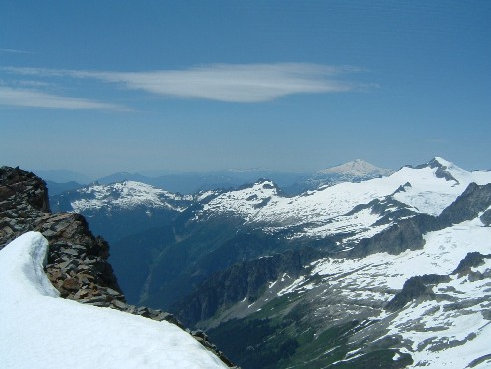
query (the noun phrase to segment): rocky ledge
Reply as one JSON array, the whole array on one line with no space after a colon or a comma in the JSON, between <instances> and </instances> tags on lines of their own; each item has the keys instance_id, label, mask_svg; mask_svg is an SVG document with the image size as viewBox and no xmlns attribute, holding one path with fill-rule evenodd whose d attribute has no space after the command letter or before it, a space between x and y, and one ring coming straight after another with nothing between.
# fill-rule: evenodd
<instances>
[{"instance_id":1,"label":"rocky ledge","mask_svg":"<svg viewBox=\"0 0 491 369\"><path fill-rule=\"evenodd\" d=\"M0 167L0 249L23 233L30 231L40 231L49 242L48 262L46 268L46 273L51 282L58 290L62 297L97 306L108 307L160 321L165 320L183 328L179 321L171 314L158 310L126 304L125 297L118 284L112 268L108 262L109 246L105 240L92 234L84 217L74 213L65 213L51 214L49 204L46 183L34 174L16 168ZM202 331L189 331L199 342L212 351L225 363L230 367L234 366L208 339Z\"/></svg>"}]
</instances>

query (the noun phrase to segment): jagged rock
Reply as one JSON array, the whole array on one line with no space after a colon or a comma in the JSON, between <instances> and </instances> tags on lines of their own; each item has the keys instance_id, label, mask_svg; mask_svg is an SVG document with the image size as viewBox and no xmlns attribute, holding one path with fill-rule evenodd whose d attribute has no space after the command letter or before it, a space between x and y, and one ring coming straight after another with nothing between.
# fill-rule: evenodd
<instances>
[{"instance_id":1,"label":"jagged rock","mask_svg":"<svg viewBox=\"0 0 491 369\"><path fill-rule=\"evenodd\" d=\"M410 218L401 220L387 229L370 238L362 239L357 246L349 252L347 256L353 258L365 257L367 255L379 252L386 252L390 254L398 254L408 249L412 250L422 248L424 244L423 234L429 231L437 228L438 219L430 215L424 214L418 214Z\"/></svg>"},{"instance_id":2,"label":"jagged rock","mask_svg":"<svg viewBox=\"0 0 491 369\"><path fill-rule=\"evenodd\" d=\"M115 299L111 301L111 303L112 305L119 310L124 310L126 308L126 304L119 300Z\"/></svg>"},{"instance_id":3,"label":"jagged rock","mask_svg":"<svg viewBox=\"0 0 491 369\"><path fill-rule=\"evenodd\" d=\"M106 288L105 290L107 294L111 295L112 296L120 296L121 294L121 293L110 288Z\"/></svg>"},{"instance_id":4,"label":"jagged rock","mask_svg":"<svg viewBox=\"0 0 491 369\"><path fill-rule=\"evenodd\" d=\"M196 291L171 308L185 324L193 325L197 322L211 317L220 309L246 298L251 302L256 300L265 284L276 280L281 274L286 272L292 276L297 276L309 262L319 257L320 251L309 248L299 250L290 250L284 253L236 264L222 272L218 272L202 283Z\"/></svg>"},{"instance_id":5,"label":"jagged rock","mask_svg":"<svg viewBox=\"0 0 491 369\"><path fill-rule=\"evenodd\" d=\"M456 274L460 276L469 273L473 267L477 267L484 264L484 259L491 258L491 255L483 255L478 252L470 252L466 256L463 260L462 259L456 269L451 274Z\"/></svg>"},{"instance_id":6,"label":"jagged rock","mask_svg":"<svg viewBox=\"0 0 491 369\"><path fill-rule=\"evenodd\" d=\"M475 183L471 183L461 195L448 207L441 213L439 217L442 222L447 225L456 224L466 220L473 219L481 212L485 211L489 206L491 202L491 184L482 185L478 185Z\"/></svg>"},{"instance_id":7,"label":"jagged rock","mask_svg":"<svg viewBox=\"0 0 491 369\"><path fill-rule=\"evenodd\" d=\"M430 275L417 276L409 278L404 284L403 289L398 293L387 304L385 308L390 311L395 311L402 308L409 302L418 298L426 298L433 299L435 296L430 286L443 282L448 282L451 277L444 275L428 274Z\"/></svg>"},{"instance_id":8,"label":"jagged rock","mask_svg":"<svg viewBox=\"0 0 491 369\"><path fill-rule=\"evenodd\" d=\"M62 286L65 289L69 291L77 291L80 289L80 285L76 278L68 278L63 281Z\"/></svg>"},{"instance_id":9,"label":"jagged rock","mask_svg":"<svg viewBox=\"0 0 491 369\"><path fill-rule=\"evenodd\" d=\"M179 321L170 314L144 307L135 307L127 304L111 267L107 260L109 256L109 247L106 241L100 237L94 237L90 231L86 219L81 215L72 213L50 214L46 183L32 173L15 168L0 167L0 249L21 234L32 230L41 232L49 241L48 261L46 267L46 273L55 288L59 290L60 296L96 306L113 308L160 321L165 320L182 327ZM212 351L228 365L234 366L223 354L215 349L207 340L197 337L199 342Z\"/></svg>"},{"instance_id":10,"label":"jagged rock","mask_svg":"<svg viewBox=\"0 0 491 369\"><path fill-rule=\"evenodd\" d=\"M490 226L491 224L491 209L490 209L486 211L481 215L480 219L485 226Z\"/></svg>"}]
</instances>

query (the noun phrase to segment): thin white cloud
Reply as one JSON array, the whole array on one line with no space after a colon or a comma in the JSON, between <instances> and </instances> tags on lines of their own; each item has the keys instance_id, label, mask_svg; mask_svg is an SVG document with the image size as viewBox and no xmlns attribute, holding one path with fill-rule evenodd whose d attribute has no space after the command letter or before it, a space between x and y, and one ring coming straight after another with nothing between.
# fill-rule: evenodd
<instances>
[{"instance_id":1,"label":"thin white cloud","mask_svg":"<svg viewBox=\"0 0 491 369\"><path fill-rule=\"evenodd\" d=\"M31 89L21 89L4 86L0 86L0 105L11 106L57 109L80 110L127 110L120 106L95 101L87 99L61 96L47 93Z\"/></svg>"},{"instance_id":2,"label":"thin white cloud","mask_svg":"<svg viewBox=\"0 0 491 369\"><path fill-rule=\"evenodd\" d=\"M32 54L32 52L24 50L15 49L7 48L0 48L0 53L4 53L21 54Z\"/></svg>"},{"instance_id":3,"label":"thin white cloud","mask_svg":"<svg viewBox=\"0 0 491 369\"><path fill-rule=\"evenodd\" d=\"M28 80L21 80L17 82L17 84L24 87L35 88L39 88L48 87L52 86L52 84L47 82L38 81Z\"/></svg>"},{"instance_id":4,"label":"thin white cloud","mask_svg":"<svg viewBox=\"0 0 491 369\"><path fill-rule=\"evenodd\" d=\"M294 94L310 94L346 92L363 88L360 84L338 80L339 75L361 71L352 67L335 67L322 65L302 63L279 63L277 64L218 64L182 70L160 70L144 72L101 72L70 70L59 70L35 68L26 68L4 67L3 70L13 73L35 76L50 77L92 78L108 83L119 84L129 89L141 90L154 94L182 98L195 98L208 99L229 102L240 102L244 103L268 101Z\"/></svg>"}]
</instances>

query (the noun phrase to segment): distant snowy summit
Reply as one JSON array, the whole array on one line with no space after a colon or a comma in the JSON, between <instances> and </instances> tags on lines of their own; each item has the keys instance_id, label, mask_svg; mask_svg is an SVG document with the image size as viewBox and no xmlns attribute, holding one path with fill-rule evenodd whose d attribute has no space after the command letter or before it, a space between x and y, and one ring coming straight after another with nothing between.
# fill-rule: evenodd
<instances>
[{"instance_id":1,"label":"distant snowy summit","mask_svg":"<svg viewBox=\"0 0 491 369\"><path fill-rule=\"evenodd\" d=\"M422 213L437 215L461 194L470 183L484 184L491 182L491 171L467 171L440 157L435 157L426 163L416 166L405 166L397 171L380 168L360 159L317 172L317 178L311 177L309 184L315 189L302 192L295 196L288 196L271 180L263 179L233 190L203 191L194 195L179 195L140 182L128 181L106 185L92 185L51 198L52 206L59 211L74 211L88 216L97 232L105 231L108 239L108 226L99 230L96 218L110 212L113 219L119 215L129 220L130 229L142 229L150 222L155 222L155 226L171 220L187 209L193 209L194 219L201 220L223 215L241 218L249 224L262 224L270 231L287 231L292 238L307 236L317 238L337 234L343 230L350 237L366 237L391 225L395 217L406 217L411 214ZM137 211L145 213L145 224L139 226L135 220L140 216ZM119 234L125 230L118 229Z\"/></svg>"},{"instance_id":2,"label":"distant snowy summit","mask_svg":"<svg viewBox=\"0 0 491 369\"><path fill-rule=\"evenodd\" d=\"M491 182L491 171L467 171L444 159L437 157L422 165L415 167L406 166L389 175L360 181L343 181L294 196L287 197L281 194L271 181L260 181L250 186L236 190L208 195L202 211L197 214L198 220L223 214L241 217L249 224L262 224L270 232L285 231L293 238L304 236L318 238L344 233L346 241L368 237L388 227L399 217L407 217L419 213L437 216L460 195L470 183L486 184ZM366 168L364 163L357 163ZM355 170L360 173L359 167Z\"/></svg>"},{"instance_id":3,"label":"distant snowy summit","mask_svg":"<svg viewBox=\"0 0 491 369\"><path fill-rule=\"evenodd\" d=\"M298 182L286 189L287 192L293 194L298 194L310 190L315 190L320 187L331 186L338 183L345 182L357 182L390 175L393 171L389 169L380 168L361 159L357 159L346 163L332 167L320 170L314 173L310 177Z\"/></svg>"},{"instance_id":4,"label":"distant snowy summit","mask_svg":"<svg viewBox=\"0 0 491 369\"><path fill-rule=\"evenodd\" d=\"M104 234L106 240L113 243L119 239L142 230L147 229L169 223L192 204L193 196L169 192L145 183L134 181L125 181L109 184L102 184L96 183L71 191L50 197L51 209L56 212L73 212L82 214L88 218L92 231L96 234ZM107 217L111 217L111 222L106 221Z\"/></svg>"},{"instance_id":5,"label":"distant snowy summit","mask_svg":"<svg viewBox=\"0 0 491 369\"><path fill-rule=\"evenodd\" d=\"M173 193L167 191L141 182L131 181L125 181L104 185L96 183L56 196L53 205L58 210L80 212L103 209L133 209L140 206L151 208L159 208L176 211L183 211L189 206L192 196Z\"/></svg>"},{"instance_id":6,"label":"distant snowy summit","mask_svg":"<svg viewBox=\"0 0 491 369\"><path fill-rule=\"evenodd\" d=\"M357 159L352 161L336 166L321 170L315 173L319 176L332 174L345 176L348 177L365 177L369 176L373 178L377 176L385 176L390 175L393 171L389 169L380 168L373 165L361 159Z\"/></svg>"}]
</instances>

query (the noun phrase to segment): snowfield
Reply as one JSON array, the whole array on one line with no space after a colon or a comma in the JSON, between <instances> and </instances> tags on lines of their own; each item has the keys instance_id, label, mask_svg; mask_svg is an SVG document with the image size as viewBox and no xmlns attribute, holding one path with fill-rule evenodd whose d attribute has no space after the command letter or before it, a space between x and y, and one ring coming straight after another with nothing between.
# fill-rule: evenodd
<instances>
[{"instance_id":1,"label":"snowfield","mask_svg":"<svg viewBox=\"0 0 491 369\"><path fill-rule=\"evenodd\" d=\"M360 233L355 239L373 235L373 224L380 219L381 215L365 211L347 215L355 206L368 203L373 200L393 199L405 205L413 212L437 216L461 194L472 181L480 185L491 182L491 171L467 171L437 156L425 166L416 168L404 167L388 176L355 183L345 182L313 191L309 191L299 196L283 197L271 181L263 181L246 188L220 194L206 204L197 218L204 218L219 214L230 214L243 217L247 223L266 224L271 231L288 227L303 226L302 231L296 231L294 238L304 236L316 238L323 238L343 231ZM391 224L387 224L375 230L378 232ZM446 178L439 173L441 172L450 177Z\"/></svg>"},{"instance_id":2,"label":"snowfield","mask_svg":"<svg viewBox=\"0 0 491 369\"><path fill-rule=\"evenodd\" d=\"M152 208L165 208L178 211L183 211L185 207L173 205L174 202L185 201L191 200L191 196L183 196L166 191L141 182L131 181L126 181L122 182L107 185L93 185L76 190L82 196L88 196L88 197L73 201L71 204L74 211L80 213L84 211L115 207L116 208L133 208L137 206L146 206Z\"/></svg>"},{"instance_id":3,"label":"snowfield","mask_svg":"<svg viewBox=\"0 0 491 369\"><path fill-rule=\"evenodd\" d=\"M317 261L311 273L313 275L327 276L331 277L339 275L343 277L337 281L347 286L356 286L362 291L383 287L390 290L401 290L405 281L414 276L429 274L449 274L456 269L460 261L470 252L477 252L486 255L491 253L491 227L484 226L478 217L472 220L463 222L441 230L427 233L424 237L425 241L424 248L419 250L407 250L397 255L393 255L386 253L375 253L360 259L336 259L328 258ZM346 288L349 293L353 292Z\"/></svg>"},{"instance_id":4,"label":"snowfield","mask_svg":"<svg viewBox=\"0 0 491 369\"><path fill-rule=\"evenodd\" d=\"M372 254L360 259L321 259L311 264L312 269L309 274L314 277L314 284L309 277L301 276L276 294L304 293L315 287L315 296L329 301L326 305L342 304L351 301L355 304L363 304L368 301L370 307L365 310L370 311L371 307L381 307L391 300L409 278L429 274L448 275L450 280L436 284L432 290L439 298L420 301L414 300L406 304L400 311L390 312L379 308L371 311L371 319L380 320L378 326L385 326L386 332L381 336L382 340L389 336L398 336L402 338L401 353L409 353L414 361L410 368L491 368L491 347L490 343L491 323L489 314L491 307L491 259L486 259L483 265L472 268L472 274L458 275L452 273L469 252L478 252L484 255L491 255L491 227L484 225L478 216L475 219L456 224L441 230L425 233L425 246L419 250L407 250L397 255L382 253ZM337 309L343 309L347 305L340 305ZM324 314L323 306L318 314ZM340 298L338 302L332 296ZM355 310L352 314L360 313Z\"/></svg>"},{"instance_id":5,"label":"snowfield","mask_svg":"<svg viewBox=\"0 0 491 369\"><path fill-rule=\"evenodd\" d=\"M167 322L159 322L107 308L100 308L60 298L57 291L51 284L44 273L43 266L47 254L48 242L39 232L28 232L13 241L0 251L0 314L1 318L0 339L0 365L2 369L63 368L91 369L98 368L113 369L129 368L170 368L175 369L188 368L228 368L218 358L180 328Z\"/></svg>"}]
</instances>

